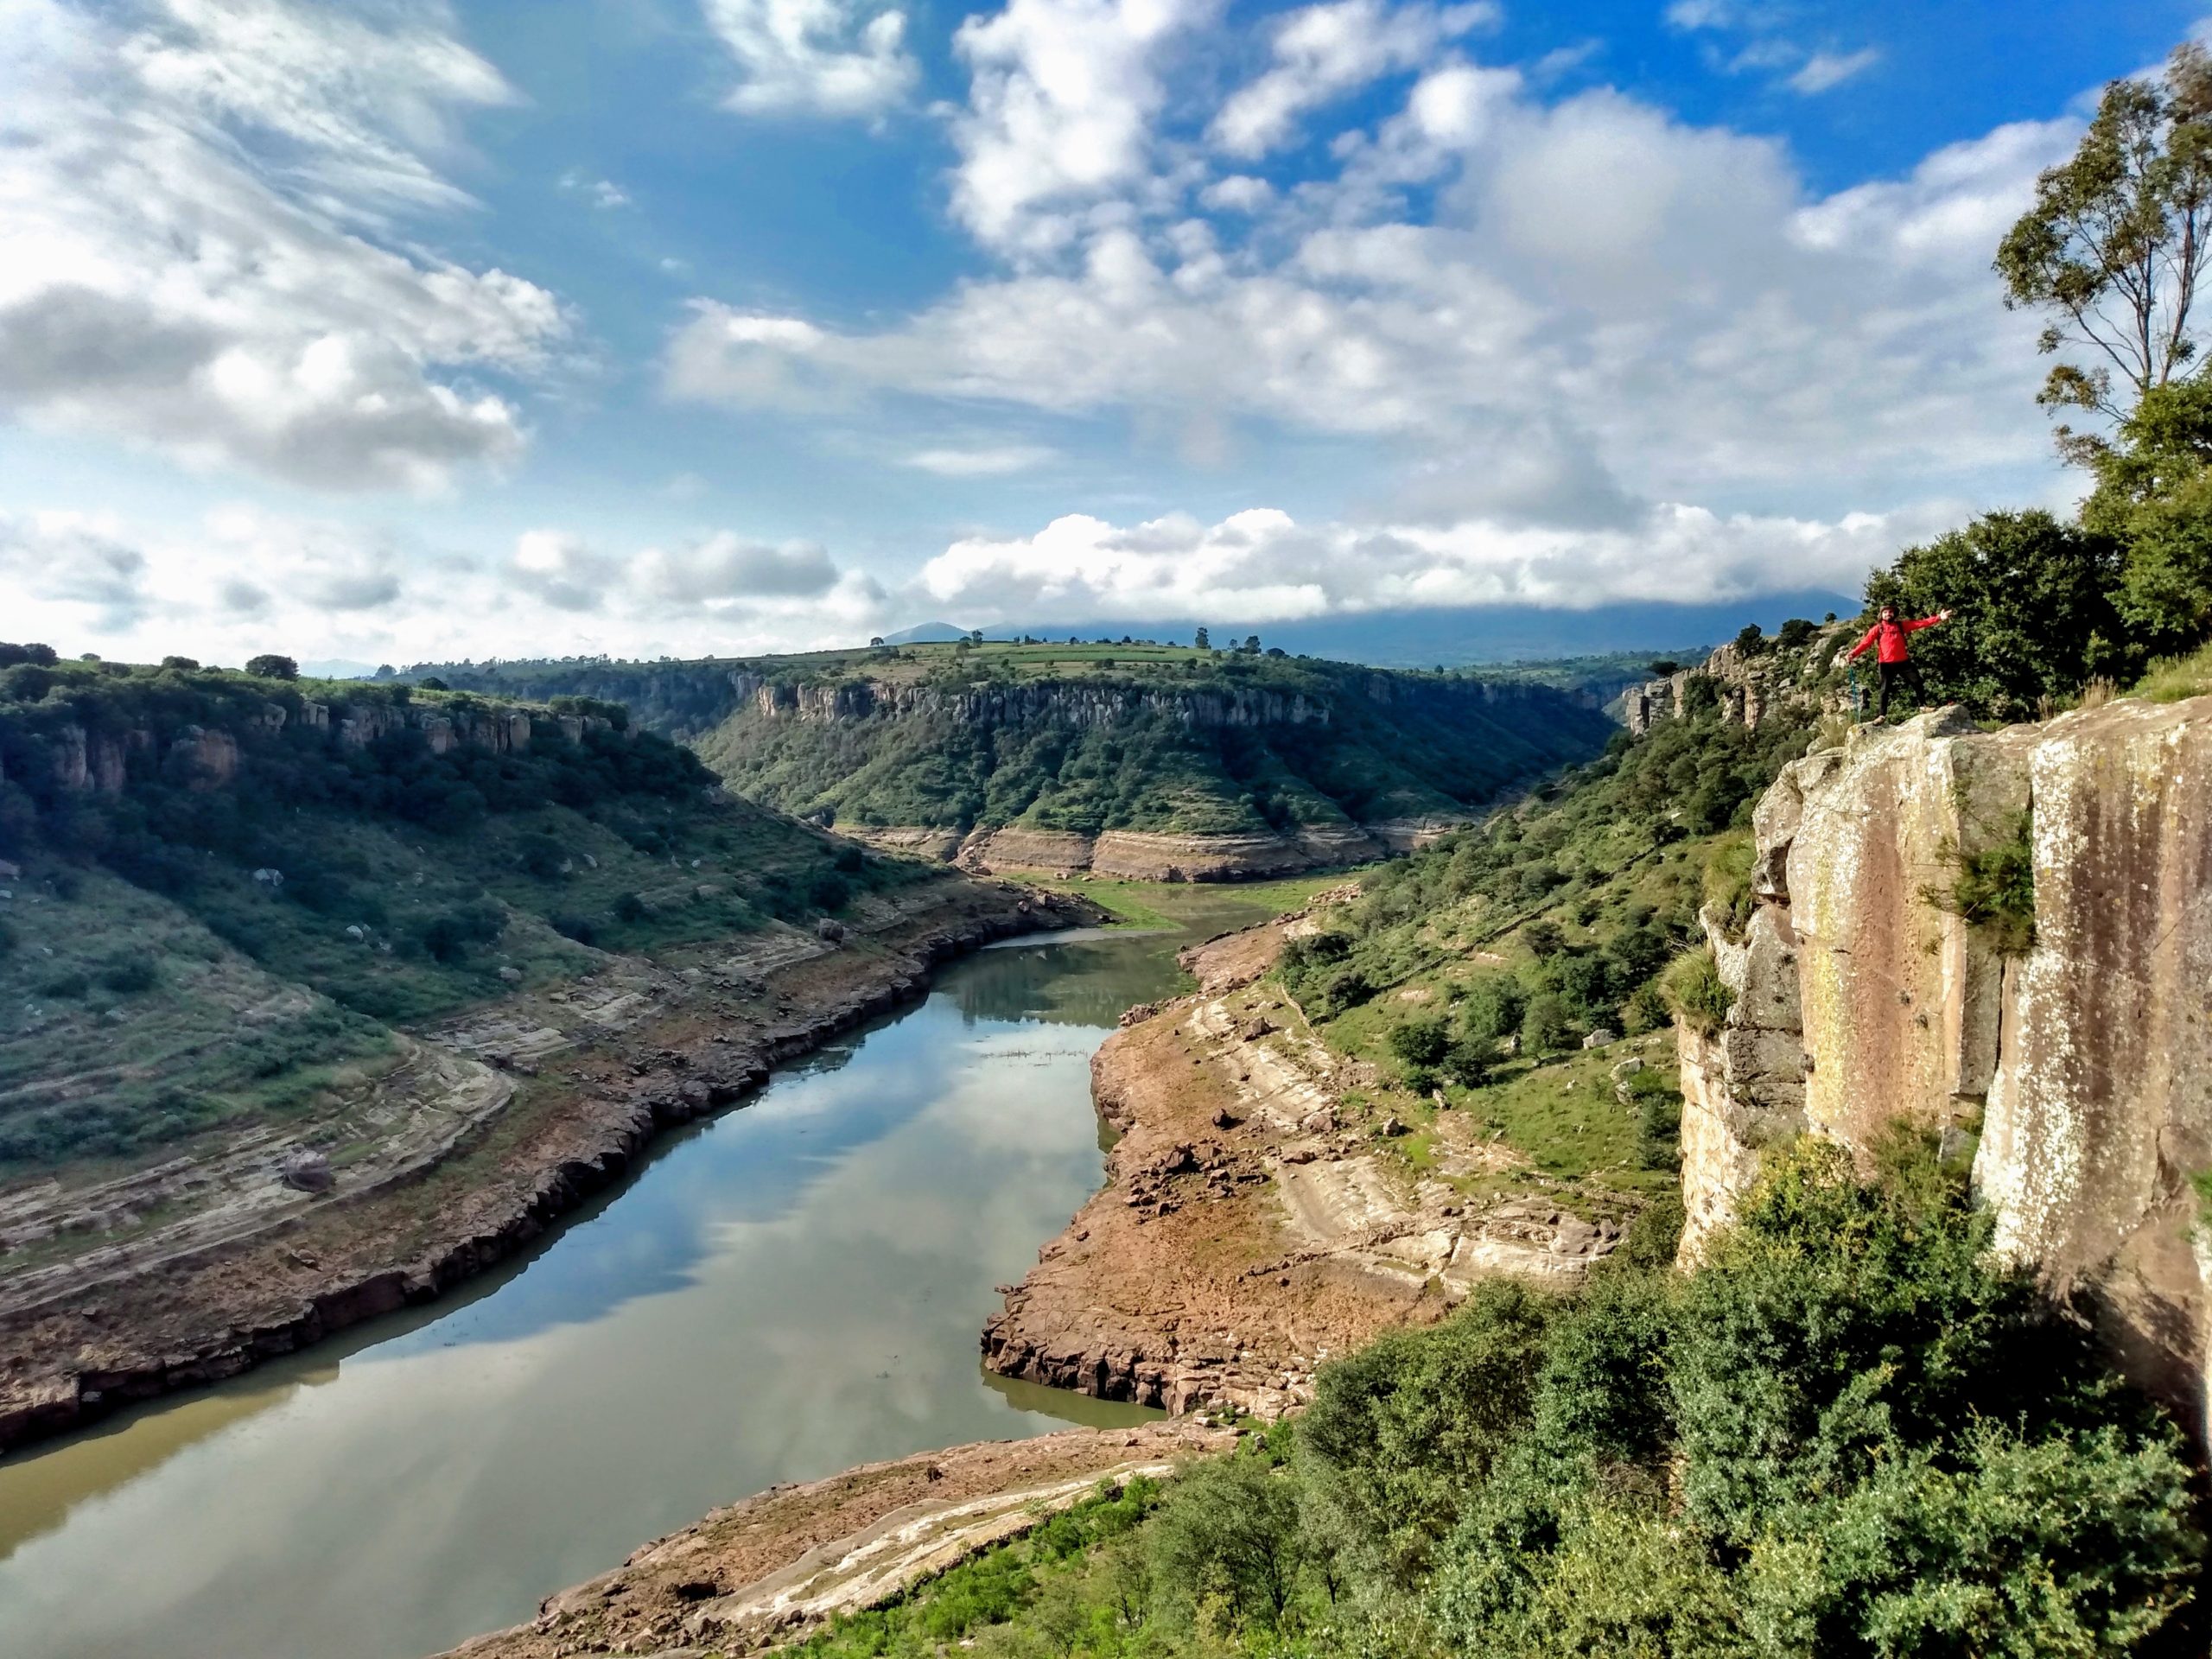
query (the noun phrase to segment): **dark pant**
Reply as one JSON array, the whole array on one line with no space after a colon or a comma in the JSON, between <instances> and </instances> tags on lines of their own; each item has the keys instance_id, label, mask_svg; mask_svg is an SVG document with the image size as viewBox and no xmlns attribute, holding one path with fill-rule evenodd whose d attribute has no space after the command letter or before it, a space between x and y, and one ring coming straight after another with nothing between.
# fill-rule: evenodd
<instances>
[{"instance_id":1,"label":"dark pant","mask_svg":"<svg viewBox=\"0 0 2212 1659\"><path fill-rule=\"evenodd\" d=\"M1927 694L1916 665L1909 661L1878 664L1878 718L1886 718L1893 686L1909 685L1916 701L1926 701Z\"/></svg>"}]
</instances>

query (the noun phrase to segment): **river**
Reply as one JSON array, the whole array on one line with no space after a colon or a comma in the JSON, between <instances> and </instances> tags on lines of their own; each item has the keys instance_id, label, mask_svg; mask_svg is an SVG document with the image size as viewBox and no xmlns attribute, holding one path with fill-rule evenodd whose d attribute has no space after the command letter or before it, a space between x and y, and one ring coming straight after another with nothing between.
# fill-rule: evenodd
<instances>
[{"instance_id":1,"label":"river","mask_svg":"<svg viewBox=\"0 0 2212 1659\"><path fill-rule=\"evenodd\" d=\"M926 1000L783 1071L747 1106L667 1137L633 1179L555 1229L531 1254L436 1305L378 1322L218 1387L137 1408L89 1433L0 1461L0 1643L11 1659L104 1659L130 1652L181 1659L408 1659L531 1616L544 1594L616 1565L635 1546L766 1486L945 1445L1156 1415L984 1376L976 1337L998 1296L1102 1180L1102 1142L1089 1095L1088 1059L1124 1007L1169 993L1184 933L1122 933L1000 945L946 969ZM1202 912L1207 931L1262 913L1221 896Z\"/></svg>"}]
</instances>

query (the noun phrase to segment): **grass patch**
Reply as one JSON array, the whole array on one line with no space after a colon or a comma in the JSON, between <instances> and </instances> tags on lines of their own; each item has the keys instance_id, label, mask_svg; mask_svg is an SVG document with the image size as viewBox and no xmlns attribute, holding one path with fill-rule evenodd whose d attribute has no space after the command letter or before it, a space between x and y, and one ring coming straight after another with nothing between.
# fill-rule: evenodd
<instances>
[{"instance_id":1,"label":"grass patch","mask_svg":"<svg viewBox=\"0 0 2212 1659\"><path fill-rule=\"evenodd\" d=\"M1700 946L1673 959L1661 976L1658 987L1668 1007L1679 1022L1708 1039L1715 1033L1732 1007L1736 995L1721 979L1713 951L1709 946Z\"/></svg>"},{"instance_id":2,"label":"grass patch","mask_svg":"<svg viewBox=\"0 0 2212 1659\"><path fill-rule=\"evenodd\" d=\"M2158 702L2177 702L2212 694L2212 643L2208 643L2191 654L2155 661L2141 680L2132 688L2129 695Z\"/></svg>"}]
</instances>

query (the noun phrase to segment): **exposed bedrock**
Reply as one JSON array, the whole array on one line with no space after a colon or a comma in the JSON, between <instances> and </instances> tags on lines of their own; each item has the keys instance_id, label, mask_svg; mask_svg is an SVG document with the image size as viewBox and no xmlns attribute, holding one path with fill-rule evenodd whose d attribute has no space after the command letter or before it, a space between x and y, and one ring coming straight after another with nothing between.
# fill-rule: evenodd
<instances>
[{"instance_id":1,"label":"exposed bedrock","mask_svg":"<svg viewBox=\"0 0 2212 1659\"><path fill-rule=\"evenodd\" d=\"M1287 875L1362 863L1425 845L1464 820L1440 815L1377 823L1300 825L1277 832L1210 835L1109 830L1096 835L1012 826L968 832L919 827L839 827L841 832L886 850L947 859L975 872L1065 871L1145 880L1214 882Z\"/></svg>"},{"instance_id":2,"label":"exposed bedrock","mask_svg":"<svg viewBox=\"0 0 2212 1659\"><path fill-rule=\"evenodd\" d=\"M2126 702L1986 734L1950 711L1853 732L1843 748L1814 753L1788 768L1758 809L1754 912L1743 941L1716 940L1736 1005L1712 1039L1683 1033L1685 1258L1694 1260L1756 1172L1759 1147L1803 1127L1866 1154L1886 1123L1903 1118L1963 1146L1978 1130L1974 1181L1997 1213L1999 1247L2092 1309L2127 1371L2205 1432L2209 1244L2192 1181L2212 1169L2212 697L2165 705ZM2036 938L2023 955L2001 956L1988 932L1943 908L1961 855L1986 851L2017 837L2030 824Z\"/></svg>"}]
</instances>

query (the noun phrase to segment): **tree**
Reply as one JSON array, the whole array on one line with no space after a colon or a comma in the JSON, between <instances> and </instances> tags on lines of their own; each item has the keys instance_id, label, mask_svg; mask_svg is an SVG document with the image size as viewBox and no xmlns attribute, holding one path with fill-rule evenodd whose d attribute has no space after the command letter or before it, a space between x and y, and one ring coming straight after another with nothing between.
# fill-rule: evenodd
<instances>
[{"instance_id":1,"label":"tree","mask_svg":"<svg viewBox=\"0 0 2212 1659\"><path fill-rule=\"evenodd\" d=\"M2086 527L2114 538L2126 550L2115 603L2123 620L2141 635L2145 650L2184 649L2212 629L2212 382L2199 377L2152 389L2119 425L2113 442L2094 459L2098 486L2083 505L2082 517Z\"/></svg>"},{"instance_id":2,"label":"tree","mask_svg":"<svg viewBox=\"0 0 2212 1659\"><path fill-rule=\"evenodd\" d=\"M881 636L870 637L868 643L870 648L882 648L885 645L885 640Z\"/></svg>"},{"instance_id":3,"label":"tree","mask_svg":"<svg viewBox=\"0 0 2212 1659\"><path fill-rule=\"evenodd\" d=\"M296 680L300 673L296 663L291 657L273 653L265 653L251 658L245 664L245 672L256 677L285 680Z\"/></svg>"},{"instance_id":4,"label":"tree","mask_svg":"<svg viewBox=\"0 0 2212 1659\"><path fill-rule=\"evenodd\" d=\"M1559 1052L1570 1046L1576 1037L1572 1009L1566 997L1556 992L1543 992L1530 1000L1524 1014L1521 1035L1522 1052L1531 1056Z\"/></svg>"},{"instance_id":5,"label":"tree","mask_svg":"<svg viewBox=\"0 0 2212 1659\"><path fill-rule=\"evenodd\" d=\"M1261 652L1261 641L1256 634L1247 636L1240 648L1243 654L1256 655Z\"/></svg>"},{"instance_id":6,"label":"tree","mask_svg":"<svg viewBox=\"0 0 2212 1659\"><path fill-rule=\"evenodd\" d=\"M1194 637L1194 650L1210 650L1210 635L1207 628L1201 626L1197 629Z\"/></svg>"},{"instance_id":7,"label":"tree","mask_svg":"<svg viewBox=\"0 0 2212 1659\"><path fill-rule=\"evenodd\" d=\"M2125 630L2110 597L2121 575L2121 549L2113 539L2037 511L1990 512L1929 543L1905 550L1889 570L1870 576L1866 593L1870 610L1888 602L1915 616L1948 607L1955 613L1948 624L1912 635L1912 654L1935 691L1984 712L2014 718L2034 715L2042 698L2075 696L2092 677L2125 675L2140 652L2121 648Z\"/></svg>"},{"instance_id":8,"label":"tree","mask_svg":"<svg viewBox=\"0 0 2212 1659\"><path fill-rule=\"evenodd\" d=\"M1739 657L1747 658L1762 654L1769 649L1770 642L1766 639L1759 625L1754 622L1745 626L1735 638L1734 644Z\"/></svg>"},{"instance_id":9,"label":"tree","mask_svg":"<svg viewBox=\"0 0 2212 1659\"><path fill-rule=\"evenodd\" d=\"M1995 259L2009 308L2038 310L2050 319L2037 344L2046 354L2076 347L2088 360L2055 365L2037 399L2046 409L2088 410L2118 422L2149 391L2186 372L2197 352L2190 326L2197 283L2212 249L2212 58L2193 42L2177 48L2158 79L2118 79L2106 87L2098 111L2072 158L2040 175L2033 204L2005 236ZM2056 433L2062 453L2078 461L2093 461L2107 441L2061 425Z\"/></svg>"},{"instance_id":10,"label":"tree","mask_svg":"<svg viewBox=\"0 0 2212 1659\"><path fill-rule=\"evenodd\" d=\"M1652 660L1648 665L1649 672L1656 678L1668 678L1680 671L1681 665L1674 659L1662 659Z\"/></svg>"},{"instance_id":11,"label":"tree","mask_svg":"<svg viewBox=\"0 0 2212 1659\"><path fill-rule=\"evenodd\" d=\"M162 659L161 667L168 671L197 671L201 664L195 659L187 656L176 655L168 655Z\"/></svg>"}]
</instances>

